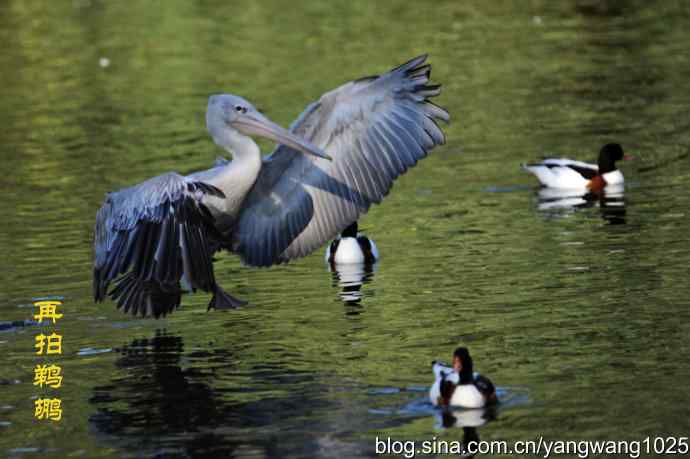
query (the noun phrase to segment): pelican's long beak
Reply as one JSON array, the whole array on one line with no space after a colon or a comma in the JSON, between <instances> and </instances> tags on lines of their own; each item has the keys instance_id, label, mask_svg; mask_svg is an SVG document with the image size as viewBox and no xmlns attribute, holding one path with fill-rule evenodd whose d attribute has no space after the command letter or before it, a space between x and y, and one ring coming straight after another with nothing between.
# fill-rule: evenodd
<instances>
[{"instance_id":1,"label":"pelican's long beak","mask_svg":"<svg viewBox=\"0 0 690 459\"><path fill-rule=\"evenodd\" d=\"M274 123L258 112L251 111L251 112L240 114L232 123L240 132L246 135L257 135L287 146L305 153L332 161L333 158L315 146Z\"/></svg>"}]
</instances>

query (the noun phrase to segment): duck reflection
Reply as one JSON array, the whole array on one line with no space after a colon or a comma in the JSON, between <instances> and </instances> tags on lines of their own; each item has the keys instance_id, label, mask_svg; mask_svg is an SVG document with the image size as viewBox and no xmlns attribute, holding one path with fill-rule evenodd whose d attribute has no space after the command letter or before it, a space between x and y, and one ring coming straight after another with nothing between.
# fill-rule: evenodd
<instances>
[{"instance_id":1,"label":"duck reflection","mask_svg":"<svg viewBox=\"0 0 690 459\"><path fill-rule=\"evenodd\" d=\"M599 198L599 207L602 218L610 224L625 224L626 222L625 215L626 217L626 207L623 190L621 189L619 193L607 192Z\"/></svg>"},{"instance_id":2,"label":"duck reflection","mask_svg":"<svg viewBox=\"0 0 690 459\"><path fill-rule=\"evenodd\" d=\"M578 209L589 208L598 206L602 217L606 221L611 224L625 224L626 206L624 196L624 190L623 186L608 185L603 191L598 193L592 192L583 192L579 190L573 190L550 188L542 188L537 191L538 210L547 212L552 215L559 215Z\"/></svg>"},{"instance_id":3,"label":"duck reflection","mask_svg":"<svg viewBox=\"0 0 690 459\"><path fill-rule=\"evenodd\" d=\"M497 419L497 407L494 405L483 408L475 409L461 409L445 408L441 411L436 413L435 428L462 428L463 433L462 438L463 447L466 452L462 457L473 457L477 454L472 454L468 452L468 445L473 441L475 446L481 440L477 428Z\"/></svg>"},{"instance_id":4,"label":"duck reflection","mask_svg":"<svg viewBox=\"0 0 690 459\"><path fill-rule=\"evenodd\" d=\"M375 273L377 269L378 263L361 263L341 264L329 263L328 267L333 279L333 286L342 288L338 295L343 302L348 305L359 305L364 295L362 291L363 285L372 282ZM356 311L351 313L357 313Z\"/></svg>"}]
</instances>

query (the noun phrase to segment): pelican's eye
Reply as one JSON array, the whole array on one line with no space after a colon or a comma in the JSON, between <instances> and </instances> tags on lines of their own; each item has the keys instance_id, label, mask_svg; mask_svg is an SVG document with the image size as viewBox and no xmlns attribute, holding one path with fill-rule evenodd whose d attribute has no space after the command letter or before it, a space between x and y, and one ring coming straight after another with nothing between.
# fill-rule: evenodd
<instances>
[{"instance_id":1,"label":"pelican's eye","mask_svg":"<svg viewBox=\"0 0 690 459\"><path fill-rule=\"evenodd\" d=\"M247 108L240 105L236 105L235 108L236 111L240 113L246 113L247 109Z\"/></svg>"}]
</instances>

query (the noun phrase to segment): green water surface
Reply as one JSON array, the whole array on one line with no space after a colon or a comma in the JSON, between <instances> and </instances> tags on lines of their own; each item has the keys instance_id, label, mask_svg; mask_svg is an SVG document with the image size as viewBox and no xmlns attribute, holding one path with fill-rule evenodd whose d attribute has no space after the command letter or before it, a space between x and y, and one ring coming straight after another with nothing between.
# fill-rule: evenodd
<instances>
[{"instance_id":1,"label":"green water surface","mask_svg":"<svg viewBox=\"0 0 690 459\"><path fill-rule=\"evenodd\" d=\"M64 295L63 317L55 326L7 325L0 331L0 456L13 458L372 457L375 436L406 440L462 440L464 429L440 427L439 414L426 403L431 359L447 359L459 343L471 348L477 369L493 379L505 403L477 433L482 440L641 440L646 437L690 435L690 306L688 209L690 205L690 5L681 1L466 1L393 2L347 1L29 1L0 1L0 216L0 322L30 320L32 296ZM162 321L134 319L117 311L111 303L94 305L91 294L92 227L104 193L170 170L186 173L208 167L220 152L205 134L204 115L208 94L231 91L246 98L284 127L319 95L349 80L385 71L424 51L430 53L434 80L445 85L437 102L452 114L445 144L398 181L388 198L359 222L382 252L382 260L355 293L361 301L347 302L352 293L327 271L321 251L289 265L264 270L242 267L237 258L223 253L215 265L220 284L252 304L238 311L206 312L207 294L185 297L182 309ZM607 141L618 141L637 159L622 166L627 182L622 208L615 208L615 219L598 201L579 208L541 209L534 182L518 165L551 153L591 160ZM33 368L46 361L63 366L63 388L42 389L33 386ZM34 354L34 336L55 330L64 335L64 354L45 359ZM34 420L34 400L38 395L62 398L63 418L60 422Z\"/></svg>"}]
</instances>

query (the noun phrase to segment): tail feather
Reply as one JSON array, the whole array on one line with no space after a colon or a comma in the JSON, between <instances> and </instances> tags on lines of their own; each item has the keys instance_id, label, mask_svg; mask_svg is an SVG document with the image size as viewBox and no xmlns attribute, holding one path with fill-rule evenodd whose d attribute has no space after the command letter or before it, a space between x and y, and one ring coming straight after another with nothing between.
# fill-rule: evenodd
<instances>
[{"instance_id":1,"label":"tail feather","mask_svg":"<svg viewBox=\"0 0 690 459\"><path fill-rule=\"evenodd\" d=\"M175 284L160 284L156 282L141 280L133 273L129 273L116 281L116 285L109 294L112 300L117 302L117 307L126 313L130 313L135 316L160 318L172 312L180 306L182 290Z\"/></svg>"}]
</instances>

